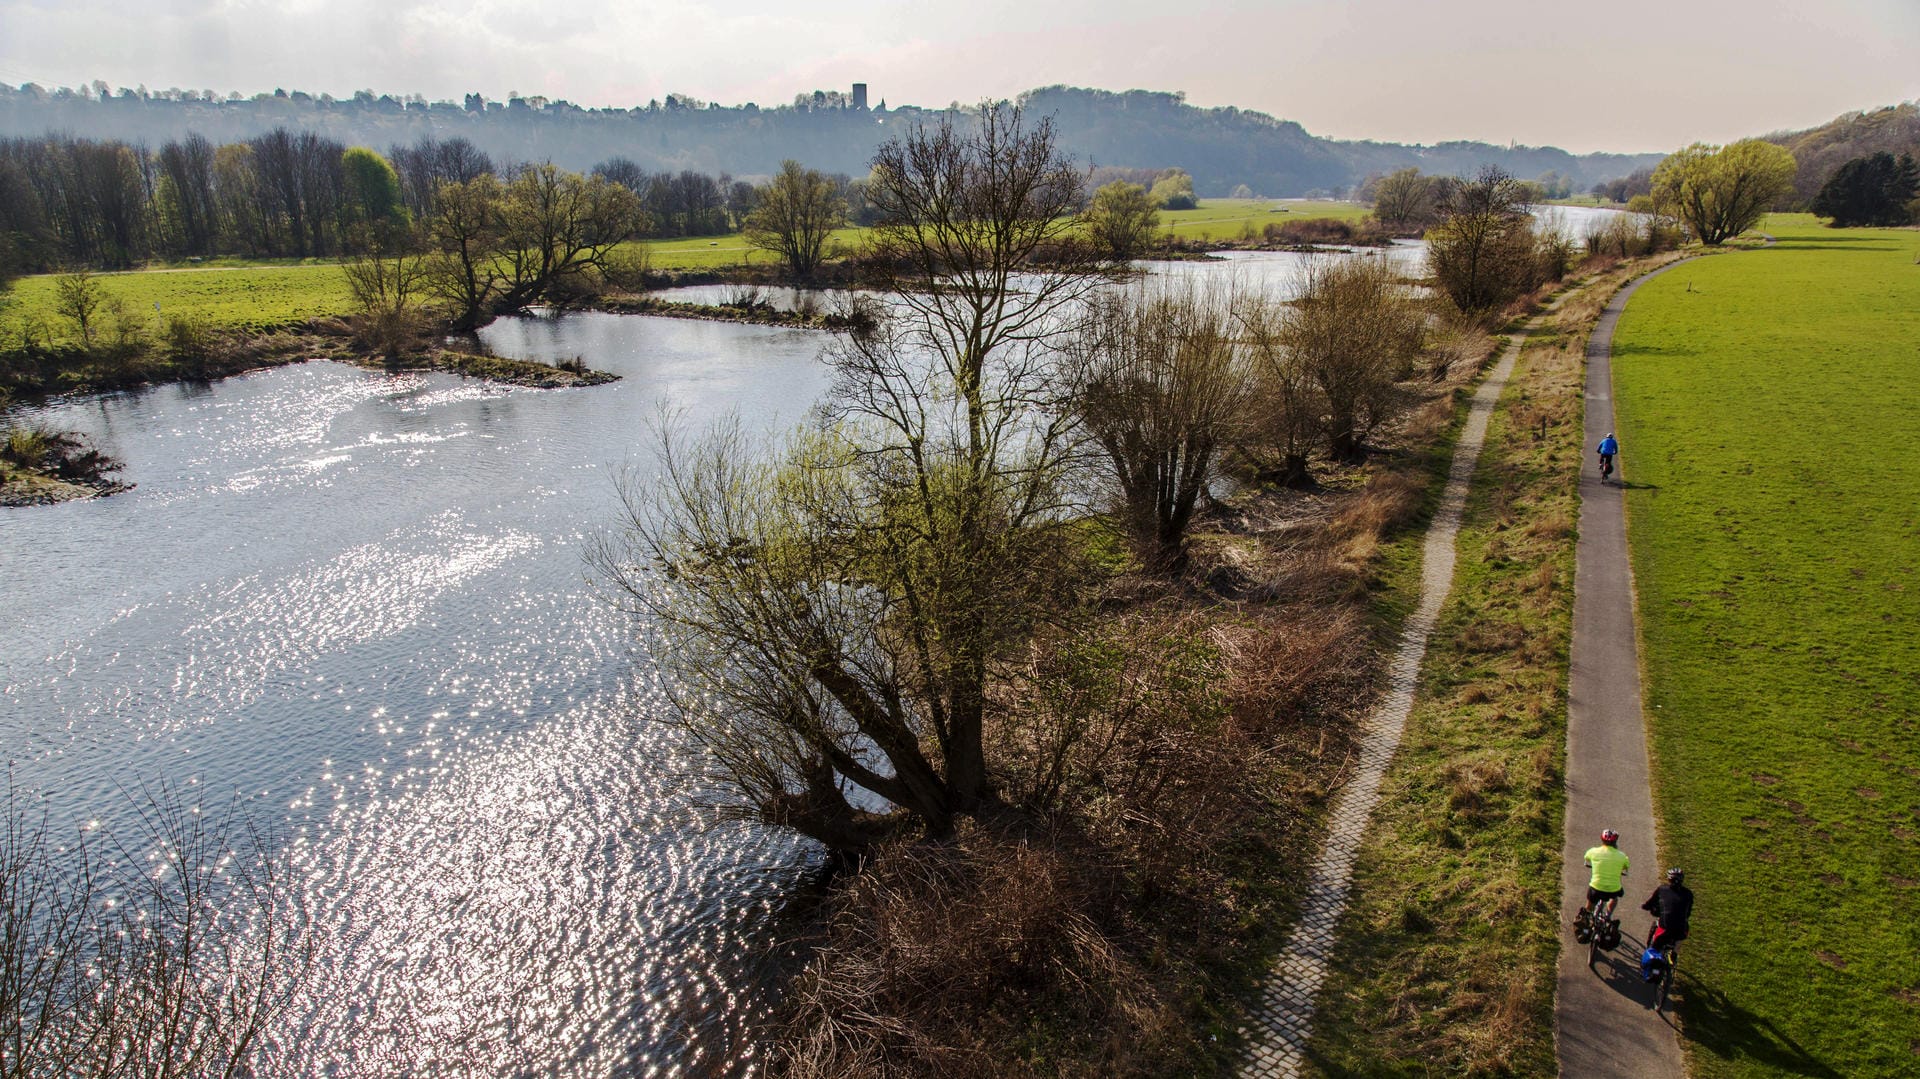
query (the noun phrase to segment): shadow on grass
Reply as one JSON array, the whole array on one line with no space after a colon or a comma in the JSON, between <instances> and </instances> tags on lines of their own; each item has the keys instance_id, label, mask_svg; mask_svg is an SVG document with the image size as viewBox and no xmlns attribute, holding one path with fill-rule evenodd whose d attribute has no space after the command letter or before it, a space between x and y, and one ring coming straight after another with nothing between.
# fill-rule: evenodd
<instances>
[{"instance_id":1,"label":"shadow on grass","mask_svg":"<svg viewBox=\"0 0 1920 1079\"><path fill-rule=\"evenodd\" d=\"M1727 1061L1749 1061L1793 1075L1829 1079L1841 1079L1841 1073L1819 1060L1771 1022L1738 1005L1720 991L1689 978L1683 969L1677 974L1679 1007L1686 1020L1682 1035L1699 1050Z\"/></svg>"}]
</instances>

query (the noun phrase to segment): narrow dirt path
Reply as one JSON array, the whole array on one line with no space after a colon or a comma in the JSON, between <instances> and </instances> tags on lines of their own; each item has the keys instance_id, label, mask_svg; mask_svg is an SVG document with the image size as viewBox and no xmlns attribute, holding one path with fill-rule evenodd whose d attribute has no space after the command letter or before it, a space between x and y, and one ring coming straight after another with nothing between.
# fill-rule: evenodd
<instances>
[{"instance_id":1,"label":"narrow dirt path","mask_svg":"<svg viewBox=\"0 0 1920 1079\"><path fill-rule=\"evenodd\" d=\"M1420 606L1403 627L1388 669L1387 692L1368 718L1361 733L1356 773L1334 801L1326 843L1313 867L1298 919L1249 1017L1246 1034L1250 1050L1239 1074L1248 1079L1290 1079L1301 1074L1317 995L1331 965L1338 921L1345 908L1352 870L1384 777L1396 750L1410 710L1427 644L1452 585L1456 557L1455 540L1490 417L1536 319L1518 332L1473 396L1469 415L1456 446L1440 507L1427 533L1423 550Z\"/></svg>"},{"instance_id":2,"label":"narrow dirt path","mask_svg":"<svg viewBox=\"0 0 1920 1079\"><path fill-rule=\"evenodd\" d=\"M1581 857L1606 826L1616 828L1632 864L1621 905L1622 944L1590 969L1587 950L1566 933L1557 971L1555 1030L1560 1075L1573 1079L1619 1076L1634 1079L1678 1079L1685 1071L1675 1030L1653 1010L1653 988L1639 979L1638 959L1650 919L1636 909L1662 874L1652 808L1637 651L1634 591L1626 538L1622 486L1601 483L1592 449L1613 427L1611 340L1622 309L1639 286L1671 265L1636 279L1611 299L1589 339L1586 352L1585 439L1576 561L1569 697L1562 927L1570 926L1585 898L1587 875ZM1623 443L1614 482L1623 485L1636 448Z\"/></svg>"}]
</instances>

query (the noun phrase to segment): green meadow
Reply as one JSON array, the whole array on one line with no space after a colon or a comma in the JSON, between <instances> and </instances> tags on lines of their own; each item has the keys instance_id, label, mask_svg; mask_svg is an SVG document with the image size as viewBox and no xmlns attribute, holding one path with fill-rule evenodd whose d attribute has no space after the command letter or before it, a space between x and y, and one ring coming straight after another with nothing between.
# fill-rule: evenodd
<instances>
[{"instance_id":1,"label":"green meadow","mask_svg":"<svg viewBox=\"0 0 1920 1079\"><path fill-rule=\"evenodd\" d=\"M165 318L176 316L203 319L214 327L257 330L345 312L351 306L344 276L337 262L298 264L259 264L224 267L138 271L95 275L105 301L118 301L127 315L140 320L144 329L157 332ZM19 279L0 299L0 341L17 340L24 330L42 339L60 343L76 337L70 324L55 314L55 276L43 275ZM111 334L113 315L104 309L97 315L104 333Z\"/></svg>"},{"instance_id":2,"label":"green meadow","mask_svg":"<svg viewBox=\"0 0 1920 1079\"><path fill-rule=\"evenodd\" d=\"M1334 219L1356 223L1370 212L1370 208L1360 203L1298 199L1209 199L1203 201L1193 210L1161 211L1161 229L1185 240L1237 240L1249 226L1257 234L1267 225L1299 220Z\"/></svg>"},{"instance_id":3,"label":"green meadow","mask_svg":"<svg viewBox=\"0 0 1920 1079\"><path fill-rule=\"evenodd\" d=\"M1370 211L1358 203L1291 199L1209 199L1204 200L1193 210L1161 211L1161 232L1186 240L1238 240L1249 227L1256 235L1270 223L1327 218L1356 222ZM743 234L735 233L722 236L634 242L622 245L616 260L629 265L643 255L649 268L663 271L708 270L750 265L771 265L777 261L771 253L751 249ZM866 241L867 228L847 228L834 231L828 249L848 254Z\"/></svg>"},{"instance_id":4,"label":"green meadow","mask_svg":"<svg viewBox=\"0 0 1920 1079\"><path fill-rule=\"evenodd\" d=\"M1806 215L1779 215L1768 223L1779 244L1694 260L1647 284L1627 307L1615 341L1616 404L1642 633L1655 794L1666 858L1687 870L1699 904L1681 966L1681 1010L1692 1069L1700 1077L1920 1075L1920 486L1920 231L1821 229Z\"/></svg>"}]
</instances>

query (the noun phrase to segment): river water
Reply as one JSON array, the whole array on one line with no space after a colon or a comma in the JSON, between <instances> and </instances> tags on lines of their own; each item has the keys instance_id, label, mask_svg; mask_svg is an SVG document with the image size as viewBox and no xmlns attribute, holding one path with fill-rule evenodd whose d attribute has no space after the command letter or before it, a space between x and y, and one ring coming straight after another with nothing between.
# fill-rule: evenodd
<instances>
[{"instance_id":1,"label":"river water","mask_svg":"<svg viewBox=\"0 0 1920 1079\"><path fill-rule=\"evenodd\" d=\"M0 729L17 805L41 803L58 829L92 823L137 844L140 808L161 784L185 800L269 829L294 862L316 922L318 968L277 1042L282 1075L554 1075L727 1074L751 1070L754 1050L742 1035L772 964L770 923L816 856L783 836L715 822L693 806L695 762L667 729L647 721L663 704L628 623L594 595L581 551L590 534L615 520L619 471L645 479L654 465L647 424L665 402L696 427L733 412L762 432L797 424L827 385L817 332L588 313L498 321L482 337L502 354L550 360L578 355L624 380L572 391L509 389L441 374L386 375L321 360L227 379L55 402L25 417L87 433L128 463L129 494L53 507L0 510ZM1232 259L1159 265L1156 271L1290 291L1305 260L1297 255L1238 253ZM1376 256L1418 262L1417 244Z\"/></svg>"}]
</instances>

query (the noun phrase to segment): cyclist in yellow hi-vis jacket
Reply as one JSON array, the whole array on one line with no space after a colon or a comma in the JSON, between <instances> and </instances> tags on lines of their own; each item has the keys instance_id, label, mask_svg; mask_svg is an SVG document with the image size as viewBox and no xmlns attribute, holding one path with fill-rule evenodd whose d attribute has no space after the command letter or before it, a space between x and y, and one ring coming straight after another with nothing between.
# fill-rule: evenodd
<instances>
[{"instance_id":1,"label":"cyclist in yellow hi-vis jacket","mask_svg":"<svg viewBox=\"0 0 1920 1079\"><path fill-rule=\"evenodd\" d=\"M1584 860L1591 870L1586 903L1576 921L1576 935L1583 935L1602 925L1601 913L1610 918L1613 906L1624 893L1624 879L1629 867L1629 857L1618 849L1619 833L1610 827L1601 832L1601 845L1586 850Z\"/></svg>"}]
</instances>

